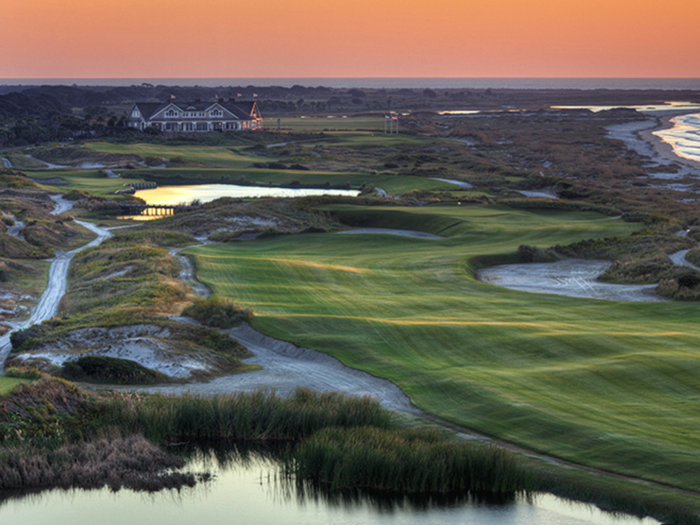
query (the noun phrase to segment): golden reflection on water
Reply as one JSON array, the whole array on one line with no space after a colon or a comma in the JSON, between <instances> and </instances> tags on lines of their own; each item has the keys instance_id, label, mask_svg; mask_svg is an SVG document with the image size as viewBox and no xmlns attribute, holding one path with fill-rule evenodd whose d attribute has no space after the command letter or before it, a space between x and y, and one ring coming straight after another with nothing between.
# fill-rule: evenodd
<instances>
[{"instance_id":1,"label":"golden reflection on water","mask_svg":"<svg viewBox=\"0 0 700 525\"><path fill-rule=\"evenodd\" d=\"M226 184L205 184L201 185L173 186L165 186L154 189L136 191L135 196L142 199L151 205L171 205L188 204L195 200L202 202L209 202L221 197L242 198L279 197L287 198L322 195L332 195L357 196L360 192L356 190L292 188L252 186L242 186Z\"/></svg>"}]
</instances>

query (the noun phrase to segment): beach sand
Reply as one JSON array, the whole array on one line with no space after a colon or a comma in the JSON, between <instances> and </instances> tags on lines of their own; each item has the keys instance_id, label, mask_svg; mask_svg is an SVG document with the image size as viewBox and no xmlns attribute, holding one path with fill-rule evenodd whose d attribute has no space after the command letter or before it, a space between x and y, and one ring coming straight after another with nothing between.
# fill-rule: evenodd
<instances>
[{"instance_id":1,"label":"beach sand","mask_svg":"<svg viewBox=\"0 0 700 525\"><path fill-rule=\"evenodd\" d=\"M665 163L670 162L685 166L697 171L700 176L700 162L678 155L670 144L654 133L660 131L670 129L674 127L673 118L685 114L697 113L699 111L692 111L661 116L656 117L657 124L655 127L646 129L636 132L637 136L651 147L655 155Z\"/></svg>"}]
</instances>

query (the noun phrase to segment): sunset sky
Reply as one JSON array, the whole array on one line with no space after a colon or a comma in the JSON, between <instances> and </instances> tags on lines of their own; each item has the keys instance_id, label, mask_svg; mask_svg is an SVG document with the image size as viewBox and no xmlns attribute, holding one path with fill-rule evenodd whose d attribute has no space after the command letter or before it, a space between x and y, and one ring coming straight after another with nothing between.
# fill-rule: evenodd
<instances>
[{"instance_id":1,"label":"sunset sky","mask_svg":"<svg viewBox=\"0 0 700 525\"><path fill-rule=\"evenodd\" d=\"M700 77L700 0L379 0L3 0L0 9L0 78L175 78L346 77Z\"/></svg>"}]
</instances>

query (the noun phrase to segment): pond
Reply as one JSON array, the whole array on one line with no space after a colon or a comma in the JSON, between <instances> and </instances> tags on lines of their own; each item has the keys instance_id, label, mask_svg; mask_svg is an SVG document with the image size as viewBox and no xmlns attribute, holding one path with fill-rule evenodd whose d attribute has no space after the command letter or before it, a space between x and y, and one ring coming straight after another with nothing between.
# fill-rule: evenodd
<instances>
[{"instance_id":1,"label":"pond","mask_svg":"<svg viewBox=\"0 0 700 525\"><path fill-rule=\"evenodd\" d=\"M212 201L221 197L242 198L254 198L267 197L288 198L327 195L346 196L355 197L360 194L358 190L293 188L257 186L243 186L227 184L203 184L199 185L165 186L152 189L136 191L135 196L142 199L151 205L172 205L185 204L197 199L203 203Z\"/></svg>"},{"instance_id":2,"label":"pond","mask_svg":"<svg viewBox=\"0 0 700 525\"><path fill-rule=\"evenodd\" d=\"M209 471L214 474L214 479L194 487L149 494L123 490L115 493L107 489L89 491L79 490L55 490L26 495L0 493L0 522L27 525L123 525L127 523L157 525L208 523L236 523L262 525L388 525L392 524L449 525L465 524L484 525L657 525L658 521L604 513L593 506L573 503L548 495L535 496L531 499L520 497L491 502L471 499L389 498L357 493L331 493L281 480L276 463L256 453L232 462L220 462L211 454L189 463L189 469L195 472Z\"/></svg>"}]
</instances>

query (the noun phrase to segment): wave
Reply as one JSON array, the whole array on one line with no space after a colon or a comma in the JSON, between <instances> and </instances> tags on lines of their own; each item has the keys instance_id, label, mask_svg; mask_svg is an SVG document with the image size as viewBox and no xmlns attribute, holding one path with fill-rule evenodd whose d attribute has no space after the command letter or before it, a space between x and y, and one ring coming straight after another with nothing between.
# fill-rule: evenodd
<instances>
[{"instance_id":1,"label":"wave","mask_svg":"<svg viewBox=\"0 0 700 525\"><path fill-rule=\"evenodd\" d=\"M675 117L671 121L674 125L672 128L655 132L658 137L672 146L676 154L682 157L692 160L700 162L700 114L689 114Z\"/></svg>"}]
</instances>

